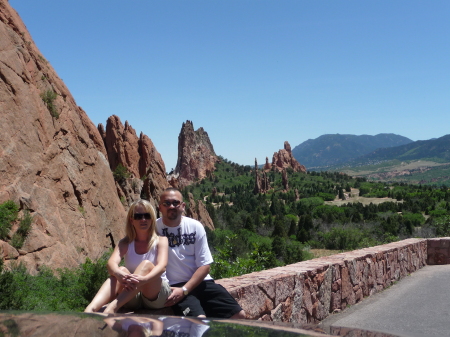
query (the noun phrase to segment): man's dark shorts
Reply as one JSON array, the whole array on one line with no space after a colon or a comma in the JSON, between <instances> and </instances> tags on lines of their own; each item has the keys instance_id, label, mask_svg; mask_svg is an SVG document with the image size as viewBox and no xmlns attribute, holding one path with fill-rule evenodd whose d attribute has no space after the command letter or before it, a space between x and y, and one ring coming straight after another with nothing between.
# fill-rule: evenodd
<instances>
[{"instance_id":1,"label":"man's dark shorts","mask_svg":"<svg viewBox=\"0 0 450 337\"><path fill-rule=\"evenodd\" d=\"M223 318L229 318L243 310L236 301L223 286L217 284L212 280L208 280L202 282L181 301L172 307L176 315L183 316L192 316L196 317L200 315L205 315L206 317ZM186 283L180 283L178 284L170 285L173 287L181 287Z\"/></svg>"}]
</instances>

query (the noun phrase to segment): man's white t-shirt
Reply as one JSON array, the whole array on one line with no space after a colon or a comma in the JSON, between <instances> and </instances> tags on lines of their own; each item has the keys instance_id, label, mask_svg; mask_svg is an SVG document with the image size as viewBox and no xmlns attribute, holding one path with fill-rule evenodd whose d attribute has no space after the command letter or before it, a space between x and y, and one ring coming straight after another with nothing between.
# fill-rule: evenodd
<instances>
[{"instance_id":1,"label":"man's white t-shirt","mask_svg":"<svg viewBox=\"0 0 450 337\"><path fill-rule=\"evenodd\" d=\"M176 336L197 337L201 337L210 327L209 325L199 321L199 323L194 322L184 317L160 317L159 320L163 321L163 331L162 336Z\"/></svg>"},{"instance_id":2,"label":"man's white t-shirt","mask_svg":"<svg viewBox=\"0 0 450 337\"><path fill-rule=\"evenodd\" d=\"M169 227L164 224L161 217L156 222L156 230L158 234L168 238L169 246L168 263L166 273L170 285L184 282L188 282L196 270L202 266L211 264L213 261L207 242L206 233L202 224L198 221L188 217L182 216L180 225L176 227ZM208 274L204 280L210 280L213 278Z\"/></svg>"}]
</instances>

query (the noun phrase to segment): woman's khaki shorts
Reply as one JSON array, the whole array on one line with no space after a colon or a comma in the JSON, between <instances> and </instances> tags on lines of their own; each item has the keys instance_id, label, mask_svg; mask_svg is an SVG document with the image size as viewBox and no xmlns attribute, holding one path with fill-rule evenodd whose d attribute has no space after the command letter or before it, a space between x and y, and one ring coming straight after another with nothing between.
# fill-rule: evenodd
<instances>
[{"instance_id":1,"label":"woman's khaki shorts","mask_svg":"<svg viewBox=\"0 0 450 337\"><path fill-rule=\"evenodd\" d=\"M169 284L164 280L162 280L161 287L160 291L157 298L153 301L151 301L144 296L140 292L132 299L124 305L124 308L134 310L142 308L151 309L158 309L163 308L165 303L167 299L171 293L171 289Z\"/></svg>"}]
</instances>

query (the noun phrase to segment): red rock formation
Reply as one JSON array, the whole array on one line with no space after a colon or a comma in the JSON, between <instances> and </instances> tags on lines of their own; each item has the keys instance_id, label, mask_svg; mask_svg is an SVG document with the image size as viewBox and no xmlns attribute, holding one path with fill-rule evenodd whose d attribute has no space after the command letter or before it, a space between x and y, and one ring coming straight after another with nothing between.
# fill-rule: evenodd
<instances>
[{"instance_id":1,"label":"red rock formation","mask_svg":"<svg viewBox=\"0 0 450 337\"><path fill-rule=\"evenodd\" d=\"M302 172L306 173L306 167L302 165L293 157L290 145L286 140L284 143L284 149L279 150L279 151L274 153L272 161L272 168L280 172L284 169L292 168L294 172Z\"/></svg>"},{"instance_id":2,"label":"red rock formation","mask_svg":"<svg viewBox=\"0 0 450 337\"><path fill-rule=\"evenodd\" d=\"M110 167L114 171L119 164L125 167L131 175L130 178L121 180L117 183L118 193L121 199L126 205L130 205L133 201L141 197L150 200L152 204L156 207L159 196L165 188L170 186L166 178L165 164L150 138L142 133L138 138L135 131L126 121L124 126L118 116L114 115L108 118L105 132L102 124L99 124L98 129L104 141L105 147L107 151Z\"/></svg>"},{"instance_id":3,"label":"red rock formation","mask_svg":"<svg viewBox=\"0 0 450 337\"><path fill-rule=\"evenodd\" d=\"M139 146L138 142L139 140L134 129L129 125L127 121L125 122L125 126L123 126L118 116L113 115L108 118L106 125L106 131L104 139L108 159L112 170L114 171L119 164L121 164L128 169L129 172L135 177L140 178L139 169ZM103 128L99 124L99 129Z\"/></svg>"},{"instance_id":4,"label":"red rock formation","mask_svg":"<svg viewBox=\"0 0 450 337\"><path fill-rule=\"evenodd\" d=\"M269 180L265 171L263 169L261 177L258 167L256 157L255 160L255 182L254 193L256 194L261 193L265 193L270 189L270 185ZM266 165L264 166L266 168L268 160L266 156Z\"/></svg>"},{"instance_id":5,"label":"red rock formation","mask_svg":"<svg viewBox=\"0 0 450 337\"><path fill-rule=\"evenodd\" d=\"M101 135L82 109L78 107L66 86L37 48L22 21L7 1L0 1L0 204L10 199L19 204L21 209L28 208L33 216L32 229L21 249L17 250L10 245L9 239L0 243L3 252L2 257L8 262L12 259L22 262L33 272L43 264L53 267L73 267L84 261L86 256L96 259L112 244L106 236L109 232L117 239L124 235L123 226L125 211L118 197Z\"/></svg>"},{"instance_id":6,"label":"red rock formation","mask_svg":"<svg viewBox=\"0 0 450 337\"><path fill-rule=\"evenodd\" d=\"M189 206L186 210L186 215L201 222L203 226L213 230L215 229L213 222L205 206L201 200L198 200L196 204L192 193L188 193L189 201Z\"/></svg>"},{"instance_id":7,"label":"red rock formation","mask_svg":"<svg viewBox=\"0 0 450 337\"><path fill-rule=\"evenodd\" d=\"M182 126L179 137L178 150L178 159L174 174L175 181L172 177L168 177L171 179L177 184L178 188L182 188L197 180L200 180L206 177L207 175L215 170L215 164L218 160L206 131L202 127L195 131L193 125L192 121L187 120Z\"/></svg>"},{"instance_id":8,"label":"red rock formation","mask_svg":"<svg viewBox=\"0 0 450 337\"><path fill-rule=\"evenodd\" d=\"M140 177L147 177L144 180L143 195L148 198L155 201L155 207L159 200L159 196L162 194L163 190L170 186L167 180L165 165L160 154L149 137L141 133L139 141L139 150L140 156L139 167Z\"/></svg>"},{"instance_id":9,"label":"red rock formation","mask_svg":"<svg viewBox=\"0 0 450 337\"><path fill-rule=\"evenodd\" d=\"M266 161L263 169L266 171L269 171L272 167L273 166L269 163L268 158L269 157L266 157Z\"/></svg>"},{"instance_id":10,"label":"red rock formation","mask_svg":"<svg viewBox=\"0 0 450 337\"><path fill-rule=\"evenodd\" d=\"M301 200L300 199L300 195L298 189L294 189L295 197L295 201Z\"/></svg>"}]
</instances>

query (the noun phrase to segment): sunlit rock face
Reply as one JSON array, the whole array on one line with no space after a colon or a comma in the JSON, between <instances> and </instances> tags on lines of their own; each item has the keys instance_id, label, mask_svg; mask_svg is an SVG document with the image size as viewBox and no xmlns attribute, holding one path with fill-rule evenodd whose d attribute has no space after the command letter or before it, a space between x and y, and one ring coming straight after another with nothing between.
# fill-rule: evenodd
<instances>
[{"instance_id":1,"label":"sunlit rock face","mask_svg":"<svg viewBox=\"0 0 450 337\"><path fill-rule=\"evenodd\" d=\"M264 169L274 169L278 171L282 171L284 169L291 168L295 172L302 172L306 173L306 167L302 165L293 157L291 149L289 142L285 141L284 144L284 148L273 154L272 163L273 164L269 165L266 159L266 165L265 163Z\"/></svg>"},{"instance_id":2,"label":"sunlit rock face","mask_svg":"<svg viewBox=\"0 0 450 337\"><path fill-rule=\"evenodd\" d=\"M178 148L178 155L177 164L174 173L170 178L173 185L181 189L195 181L200 180L206 177L215 170L215 163L219 160L215 153L207 133L202 127L195 131L192 121L187 120L183 125L179 135Z\"/></svg>"},{"instance_id":3,"label":"sunlit rock face","mask_svg":"<svg viewBox=\"0 0 450 337\"><path fill-rule=\"evenodd\" d=\"M87 257L95 259L111 246L110 239L106 235L110 233L117 238L124 236L123 225L125 210L119 199L102 137L86 114L77 104L65 85L34 43L23 22L7 1L0 1L0 203L11 200L20 205L20 215L27 208L33 217L32 229L21 248L12 248L11 239L17 223L7 238L0 242L1 254L7 265L13 260L24 263L31 272L35 272L44 264L54 268L75 267Z\"/></svg>"},{"instance_id":4,"label":"sunlit rock face","mask_svg":"<svg viewBox=\"0 0 450 337\"><path fill-rule=\"evenodd\" d=\"M191 192L188 195L188 201L189 207L187 208L186 215L199 221L204 225L202 226L209 228L210 230L214 230L215 228L214 224L204 204L201 200L195 201L193 196Z\"/></svg>"},{"instance_id":5,"label":"sunlit rock face","mask_svg":"<svg viewBox=\"0 0 450 337\"><path fill-rule=\"evenodd\" d=\"M124 126L118 116L113 115L108 118L105 129L102 124L98 124L98 129L102 137L107 152L107 156L111 170L114 171L121 165L128 171L128 177L123 179L118 179L116 186L119 196L124 204L128 206L134 201L141 197L147 199L156 207L159 196L165 188L170 186L167 180L165 165L160 154L149 137L142 133L138 137L133 127L126 121Z\"/></svg>"}]
</instances>

